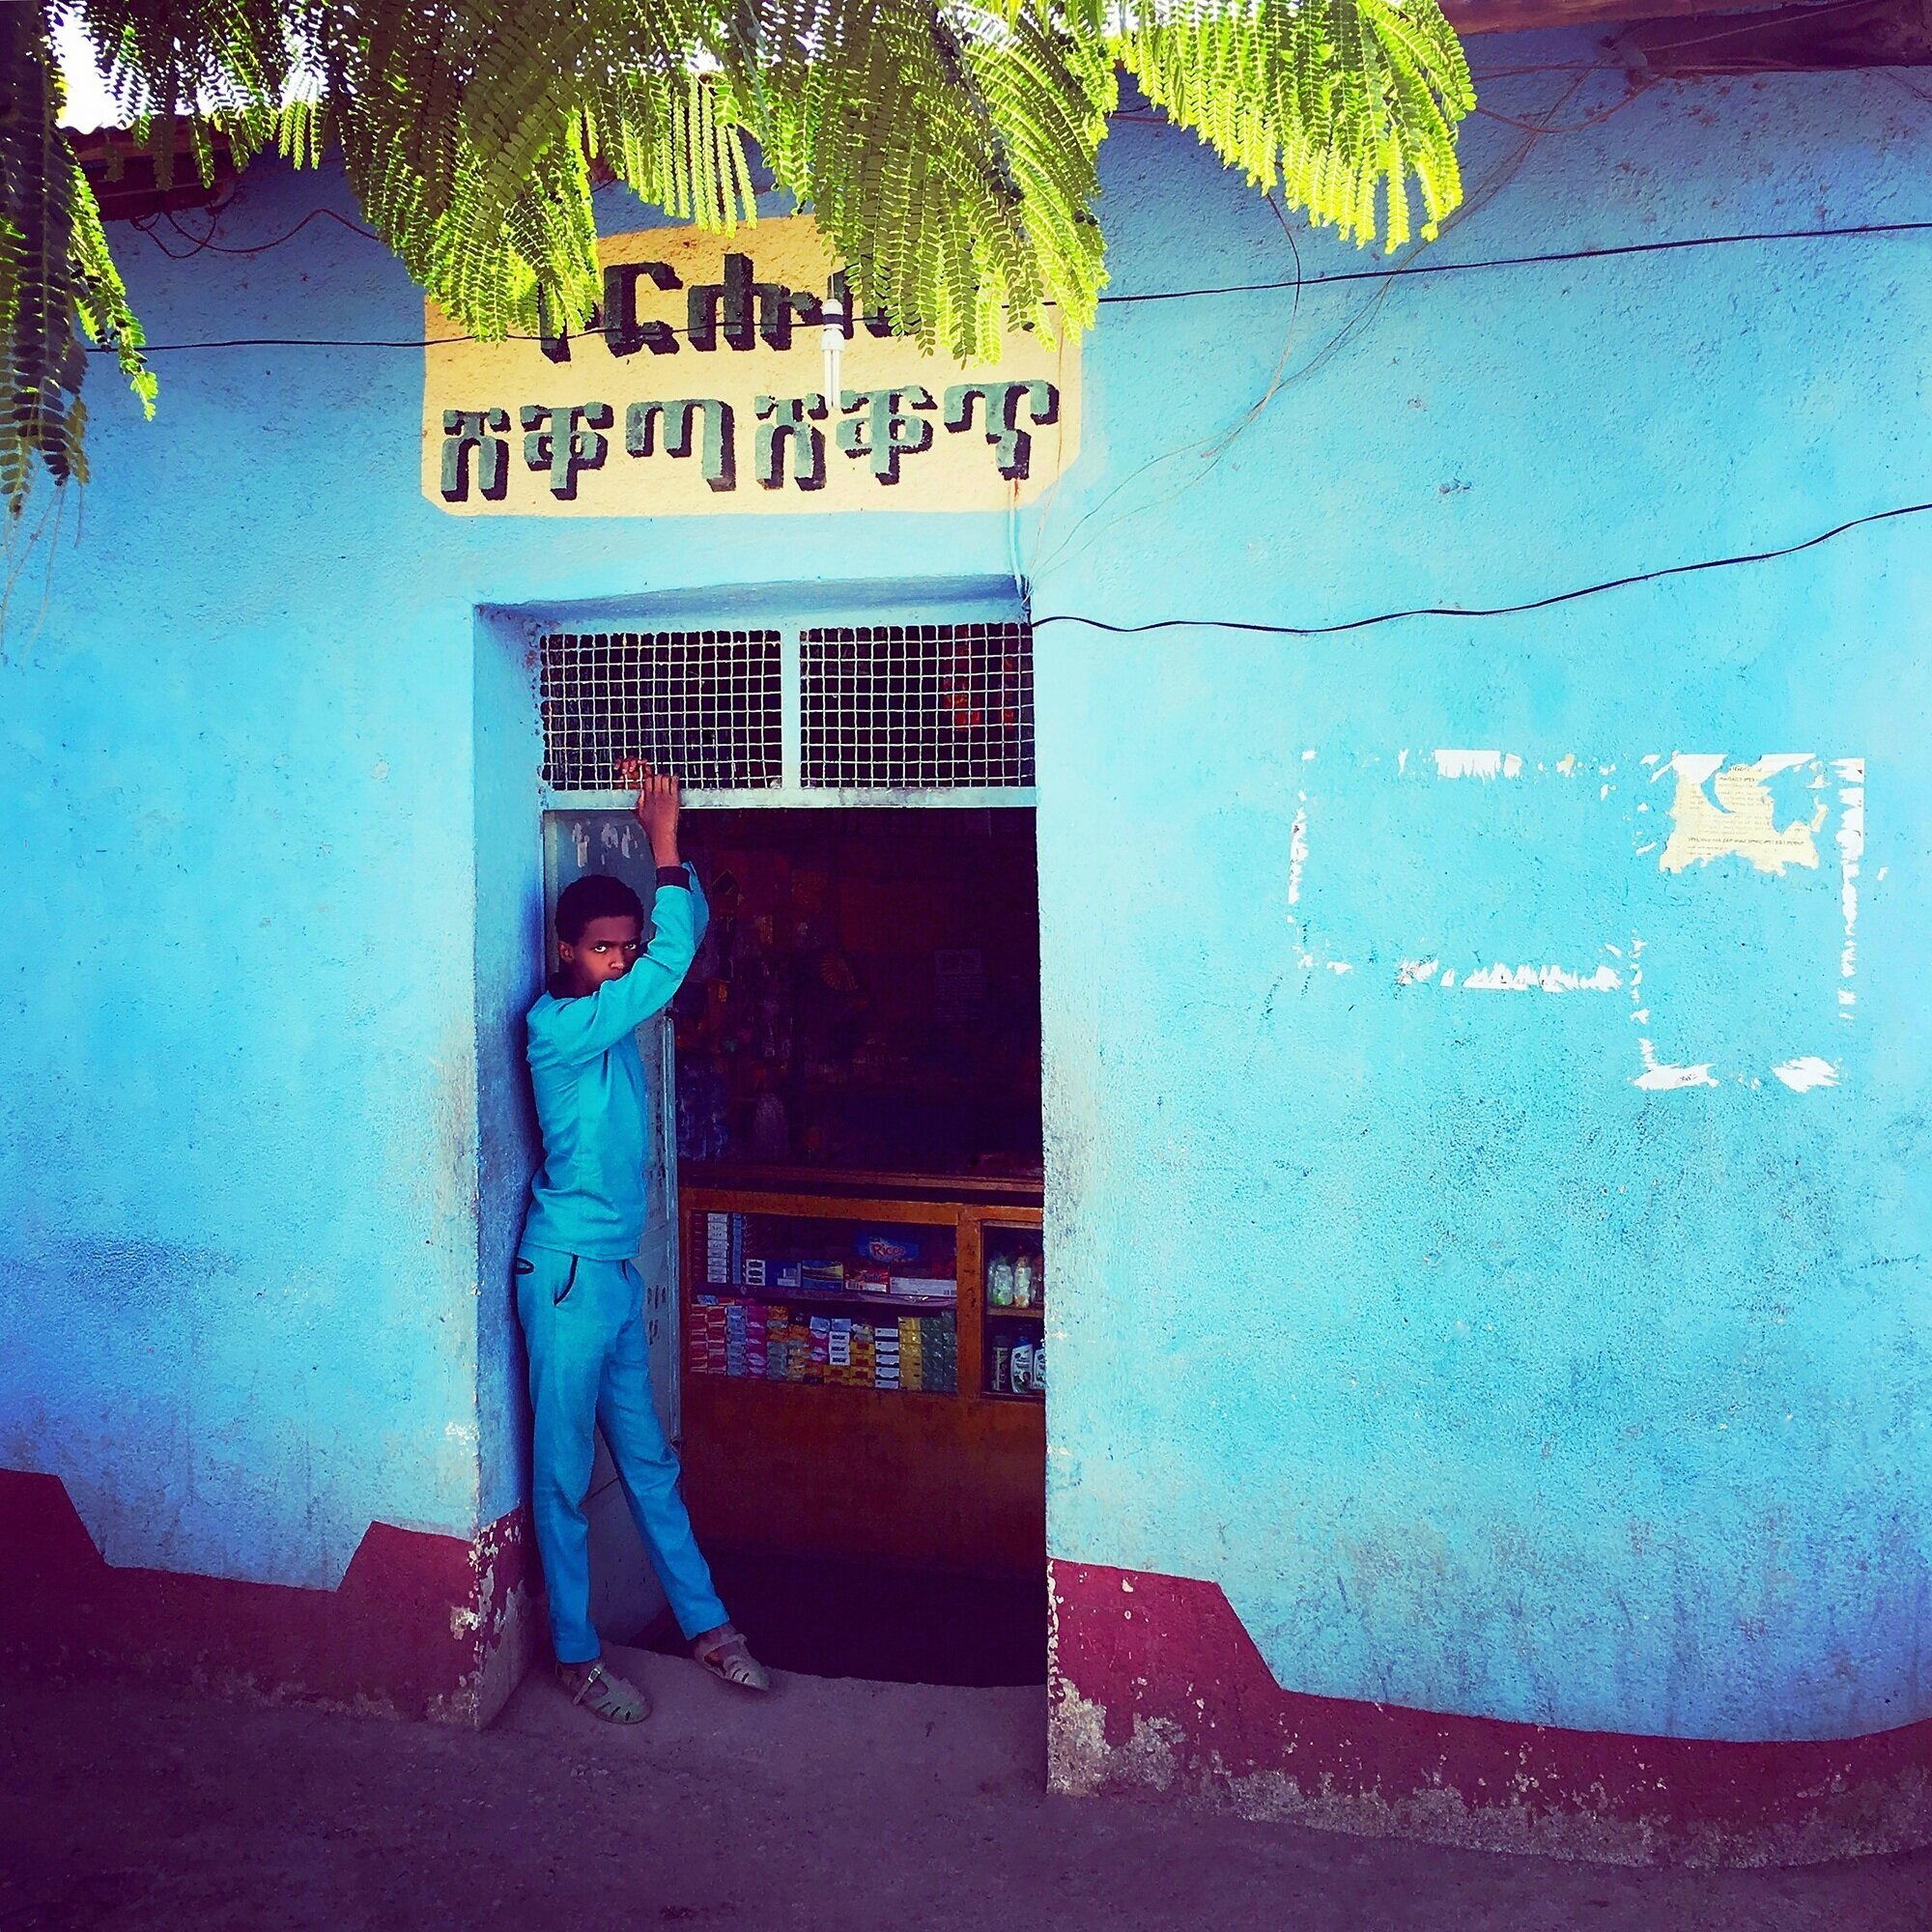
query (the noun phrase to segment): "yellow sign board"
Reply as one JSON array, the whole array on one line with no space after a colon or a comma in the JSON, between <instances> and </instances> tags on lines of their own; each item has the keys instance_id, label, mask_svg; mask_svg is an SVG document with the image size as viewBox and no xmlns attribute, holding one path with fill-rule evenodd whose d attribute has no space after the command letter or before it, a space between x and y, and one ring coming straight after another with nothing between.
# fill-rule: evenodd
<instances>
[{"instance_id":1,"label":"yellow sign board","mask_svg":"<svg viewBox=\"0 0 1932 1932\"><path fill-rule=\"evenodd\" d=\"M729 239L684 227L647 230L603 240L604 298L593 329L578 334L493 343L456 340L464 331L428 302L421 471L423 496L453 515L636 516L857 510L983 511L1037 497L1078 455L1078 342L1050 345L1029 330L1009 329L994 362L958 365L891 333L882 318L856 312L843 275L812 220L797 216L761 222Z\"/></svg>"}]
</instances>

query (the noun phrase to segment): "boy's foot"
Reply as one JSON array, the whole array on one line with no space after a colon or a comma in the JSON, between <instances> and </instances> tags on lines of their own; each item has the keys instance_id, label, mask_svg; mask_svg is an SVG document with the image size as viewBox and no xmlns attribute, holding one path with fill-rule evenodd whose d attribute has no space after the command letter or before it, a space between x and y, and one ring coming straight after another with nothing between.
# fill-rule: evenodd
<instances>
[{"instance_id":1,"label":"boy's foot","mask_svg":"<svg viewBox=\"0 0 1932 1932\"><path fill-rule=\"evenodd\" d=\"M609 1672L600 1659L584 1663L557 1663L558 1679L572 1694L572 1702L599 1719L618 1724L636 1724L649 1716L652 1708L647 1694L639 1688Z\"/></svg>"},{"instance_id":2,"label":"boy's foot","mask_svg":"<svg viewBox=\"0 0 1932 1932\"><path fill-rule=\"evenodd\" d=\"M705 1668L724 1682L752 1691L764 1692L771 1689L769 1675L751 1654L747 1639L731 1625L727 1624L697 1637L693 1644L693 1656Z\"/></svg>"}]
</instances>

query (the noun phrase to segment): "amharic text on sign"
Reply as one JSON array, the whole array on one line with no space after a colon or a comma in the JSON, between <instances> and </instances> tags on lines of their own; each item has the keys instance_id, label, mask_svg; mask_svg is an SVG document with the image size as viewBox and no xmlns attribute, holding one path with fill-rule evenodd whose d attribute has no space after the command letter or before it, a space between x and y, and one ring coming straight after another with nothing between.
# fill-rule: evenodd
<instances>
[{"instance_id":1,"label":"amharic text on sign","mask_svg":"<svg viewBox=\"0 0 1932 1932\"><path fill-rule=\"evenodd\" d=\"M427 310L422 464L423 495L453 514L637 516L876 509L936 511L992 510L1033 497L1070 464L1078 448L1078 348L1009 329L995 362L958 366L893 334L882 317L859 313L845 277L809 217L769 220L728 239L681 228L650 229L602 242L604 299L590 330L501 343L470 342L431 303Z\"/></svg>"}]
</instances>

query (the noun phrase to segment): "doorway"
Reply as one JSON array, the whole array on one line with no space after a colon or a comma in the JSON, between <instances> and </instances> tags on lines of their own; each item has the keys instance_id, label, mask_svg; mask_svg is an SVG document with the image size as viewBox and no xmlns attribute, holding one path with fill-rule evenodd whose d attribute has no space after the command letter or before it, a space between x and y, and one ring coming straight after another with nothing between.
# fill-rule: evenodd
<instances>
[{"instance_id":1,"label":"doorway","mask_svg":"<svg viewBox=\"0 0 1932 1932\"><path fill-rule=\"evenodd\" d=\"M542 639L548 888L595 869L626 875L649 903L649 857L616 793L594 785L621 756L642 756L688 777L684 840L711 902L710 925L689 978L645 1055L658 1073L662 1141L651 1236L664 1303L652 1323L660 1401L684 1461L687 1501L728 1605L773 1665L818 1674L975 1685L1039 1683L1045 1678L1044 1427L1047 1282L1042 1238L1038 909L1032 786L1031 640L1022 625L990 619L966 623L555 635Z\"/></svg>"},{"instance_id":2,"label":"doorway","mask_svg":"<svg viewBox=\"0 0 1932 1932\"><path fill-rule=\"evenodd\" d=\"M675 1011L680 1187L685 1213L684 1455L693 1515L775 1662L823 1673L979 1684L1042 1681L1045 1658L1043 1266L1040 1255L1040 1038L1037 888L1031 810L857 810L694 812L686 842L715 899L711 928Z\"/></svg>"}]
</instances>

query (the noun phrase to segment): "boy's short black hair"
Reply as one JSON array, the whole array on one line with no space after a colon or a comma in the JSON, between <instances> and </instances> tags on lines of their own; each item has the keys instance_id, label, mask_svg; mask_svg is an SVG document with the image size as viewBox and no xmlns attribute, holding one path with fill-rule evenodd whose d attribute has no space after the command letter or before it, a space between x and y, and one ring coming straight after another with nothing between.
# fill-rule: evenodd
<instances>
[{"instance_id":1,"label":"boy's short black hair","mask_svg":"<svg viewBox=\"0 0 1932 1932\"><path fill-rule=\"evenodd\" d=\"M560 943L576 945L590 922L606 917L635 918L641 930L644 917L643 906L637 893L620 879L603 874L590 874L574 881L560 893L555 906L554 923L556 937Z\"/></svg>"}]
</instances>

